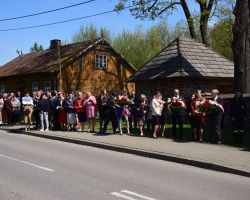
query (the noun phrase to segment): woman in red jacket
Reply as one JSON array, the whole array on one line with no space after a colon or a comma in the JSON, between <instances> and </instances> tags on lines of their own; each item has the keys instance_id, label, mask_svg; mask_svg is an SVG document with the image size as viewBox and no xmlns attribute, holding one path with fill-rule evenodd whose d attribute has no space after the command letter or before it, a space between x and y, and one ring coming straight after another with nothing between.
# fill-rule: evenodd
<instances>
[{"instance_id":1,"label":"woman in red jacket","mask_svg":"<svg viewBox=\"0 0 250 200\"><path fill-rule=\"evenodd\" d=\"M78 92L77 95L77 99L75 99L74 104L73 103L75 110L76 108L77 121L78 131L80 132L84 132L84 124L86 121L86 114L84 104L84 98L82 92Z\"/></svg>"},{"instance_id":2,"label":"woman in red jacket","mask_svg":"<svg viewBox=\"0 0 250 200\"><path fill-rule=\"evenodd\" d=\"M195 98L192 100L191 105L191 112L193 116L193 132L196 134L195 137L196 140L202 142L203 127L204 123L204 113L200 111L200 105L206 100L203 96L202 98L201 90L196 90L195 93Z\"/></svg>"}]
</instances>

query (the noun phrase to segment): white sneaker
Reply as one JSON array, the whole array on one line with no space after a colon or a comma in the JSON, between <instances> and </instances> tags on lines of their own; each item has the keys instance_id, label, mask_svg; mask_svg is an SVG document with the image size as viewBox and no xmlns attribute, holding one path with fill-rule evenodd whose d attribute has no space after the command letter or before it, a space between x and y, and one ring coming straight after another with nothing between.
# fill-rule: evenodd
<instances>
[{"instance_id":1,"label":"white sneaker","mask_svg":"<svg viewBox=\"0 0 250 200\"><path fill-rule=\"evenodd\" d=\"M40 131L44 131L44 129L40 129Z\"/></svg>"},{"instance_id":2,"label":"white sneaker","mask_svg":"<svg viewBox=\"0 0 250 200\"><path fill-rule=\"evenodd\" d=\"M45 132L48 132L49 131L48 127L46 130L45 128Z\"/></svg>"}]
</instances>

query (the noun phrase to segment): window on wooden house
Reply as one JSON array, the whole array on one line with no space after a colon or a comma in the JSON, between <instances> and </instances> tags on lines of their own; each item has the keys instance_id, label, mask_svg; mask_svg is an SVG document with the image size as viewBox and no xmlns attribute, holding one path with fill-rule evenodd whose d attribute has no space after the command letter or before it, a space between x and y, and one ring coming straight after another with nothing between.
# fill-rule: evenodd
<instances>
[{"instance_id":1,"label":"window on wooden house","mask_svg":"<svg viewBox=\"0 0 250 200\"><path fill-rule=\"evenodd\" d=\"M95 67L99 69L107 69L107 63L108 65L107 59L107 55L103 54L96 54L95 57Z\"/></svg>"},{"instance_id":2,"label":"window on wooden house","mask_svg":"<svg viewBox=\"0 0 250 200\"><path fill-rule=\"evenodd\" d=\"M76 67L78 71L81 71L83 68L83 58L81 57L82 58L78 58L76 62Z\"/></svg>"},{"instance_id":3,"label":"window on wooden house","mask_svg":"<svg viewBox=\"0 0 250 200\"><path fill-rule=\"evenodd\" d=\"M45 81L44 84L44 92L50 91L51 89L51 81Z\"/></svg>"},{"instance_id":4,"label":"window on wooden house","mask_svg":"<svg viewBox=\"0 0 250 200\"><path fill-rule=\"evenodd\" d=\"M38 91L39 86L38 82L32 82L32 90L33 92Z\"/></svg>"},{"instance_id":5,"label":"window on wooden house","mask_svg":"<svg viewBox=\"0 0 250 200\"><path fill-rule=\"evenodd\" d=\"M6 92L6 85L0 85L0 94L2 94Z\"/></svg>"}]
</instances>

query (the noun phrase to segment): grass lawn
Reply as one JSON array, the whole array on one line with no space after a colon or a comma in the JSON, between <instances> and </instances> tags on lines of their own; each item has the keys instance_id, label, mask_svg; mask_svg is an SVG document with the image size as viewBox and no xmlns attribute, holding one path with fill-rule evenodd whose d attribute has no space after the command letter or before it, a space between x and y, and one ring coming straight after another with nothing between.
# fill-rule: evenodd
<instances>
[{"instance_id":1,"label":"grass lawn","mask_svg":"<svg viewBox=\"0 0 250 200\"><path fill-rule=\"evenodd\" d=\"M234 145L234 139L232 129L224 129L223 132L223 144L230 145L230 146ZM188 141L192 141L192 135L191 126L188 124L184 124L184 132L183 139L188 142ZM171 124L167 123L165 126L165 137L168 138L172 138ZM244 144L248 146L250 146L250 135L247 131L244 138ZM206 142L208 141L208 129L206 125L205 124L203 136L203 141ZM132 135L139 135L139 130L137 129L132 128L130 131ZM99 129L99 119L97 119L96 122L96 131L100 130ZM152 137L152 134L148 133L147 132L146 127L145 129L145 136L148 137ZM123 121L123 125L124 133L126 133L126 123L127 122ZM111 121L108 126L108 131L109 131L113 132L112 131Z\"/></svg>"}]
</instances>

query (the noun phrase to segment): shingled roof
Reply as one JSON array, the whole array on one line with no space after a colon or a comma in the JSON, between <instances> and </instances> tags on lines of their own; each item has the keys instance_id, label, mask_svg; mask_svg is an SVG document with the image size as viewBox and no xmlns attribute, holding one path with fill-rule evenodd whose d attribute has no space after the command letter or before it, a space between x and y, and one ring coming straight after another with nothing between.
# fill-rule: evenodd
<instances>
[{"instance_id":1,"label":"shingled roof","mask_svg":"<svg viewBox=\"0 0 250 200\"><path fill-rule=\"evenodd\" d=\"M15 75L30 74L38 73L55 72L59 70L59 66L58 51L57 49L48 49L41 52L30 53L21 55L17 57L11 61L1 67L0 68L0 77L6 77ZM62 67L66 65L69 60L74 56L79 56L90 49L96 45L100 43L111 46L102 38L80 42L67 45L60 46L60 55L61 59ZM116 54L129 64L129 65L135 72L135 68L129 63L127 61L124 57L117 52L111 47Z\"/></svg>"},{"instance_id":2,"label":"shingled roof","mask_svg":"<svg viewBox=\"0 0 250 200\"><path fill-rule=\"evenodd\" d=\"M179 37L172 42L157 55L153 58L147 63L143 66L133 75L127 80L131 82L136 82L145 80L162 79L166 79L172 77L197 77L220 78L234 78L234 64L207 46L192 39L184 37Z\"/></svg>"}]
</instances>

